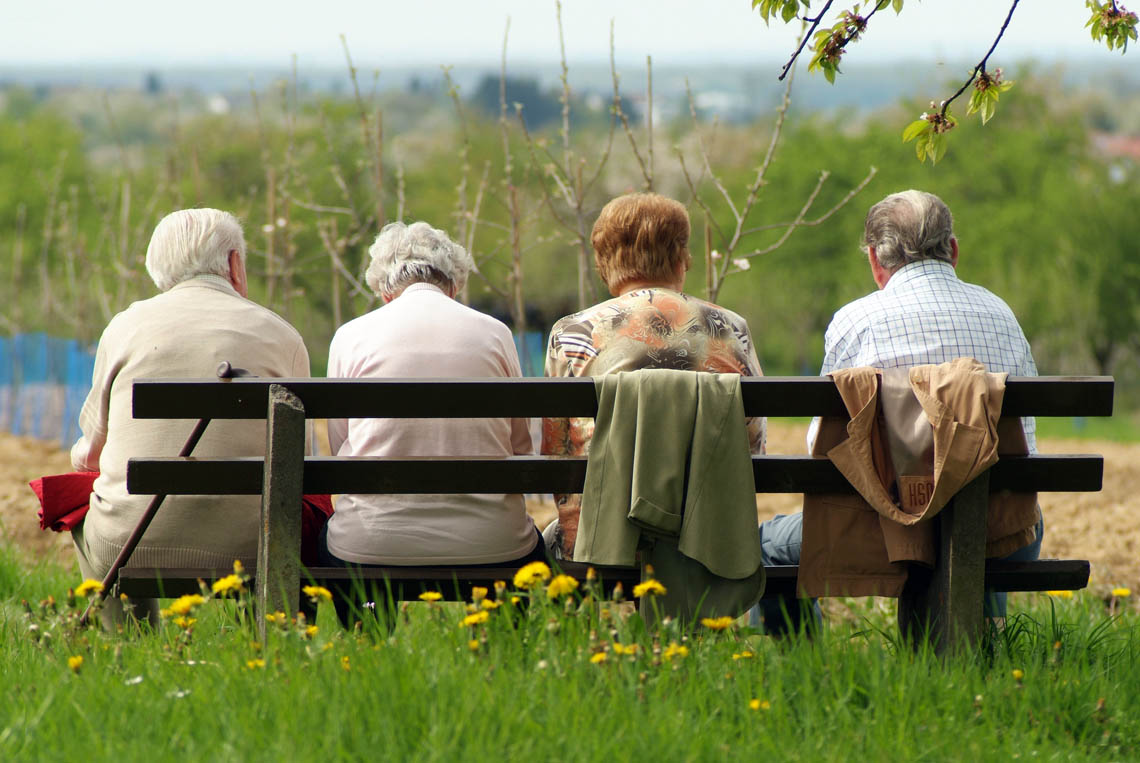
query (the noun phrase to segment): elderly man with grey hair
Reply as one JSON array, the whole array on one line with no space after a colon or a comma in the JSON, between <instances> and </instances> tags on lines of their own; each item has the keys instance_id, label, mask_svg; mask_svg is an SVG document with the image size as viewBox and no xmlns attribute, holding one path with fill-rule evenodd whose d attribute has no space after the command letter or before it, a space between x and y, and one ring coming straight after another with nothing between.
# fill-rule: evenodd
<instances>
[{"instance_id":1,"label":"elderly man with grey hair","mask_svg":"<svg viewBox=\"0 0 1140 763\"><path fill-rule=\"evenodd\" d=\"M231 214L213 209L186 209L167 214L155 228L146 253L146 269L162 294L134 303L110 320L97 347L91 390L80 413L81 436L70 452L75 469L98 472L86 517L71 533L84 577L104 578L146 507L151 496L129 494L126 488L126 465L131 455L176 455L189 434L192 421L135 419L132 415L132 381L137 378L172 377L213 377L221 360L259 376L308 377L310 360L300 334L277 314L247 299L246 248L240 223ZM256 562L260 499L256 497L169 496L131 557L131 566L227 568L237 559L250 566ZM206 456L256 456L265 454L264 427L253 422L217 421L210 423L194 454ZM118 599L109 598L104 621L112 624L120 614ZM141 602L149 618L157 614L153 600Z\"/></svg>"},{"instance_id":2,"label":"elderly man with grey hair","mask_svg":"<svg viewBox=\"0 0 1140 763\"><path fill-rule=\"evenodd\" d=\"M886 197L868 211L862 244L878 291L851 302L836 312L825 333L825 350L821 376L840 369L867 366L884 369L943 363L962 357L976 358L988 371L1016 376L1037 376L1037 370L1028 341L1011 309L1002 299L980 286L958 279L959 245L953 231L953 218L947 205L934 194L909 189ZM798 564L800 555L802 514L781 515L761 525L762 545L770 564ZM1038 521L1035 541L1011 555L1010 560L1034 560L1039 556L1044 524ZM985 601L985 616L1005 617L1006 594L993 592ZM1035 419L1022 420L1029 451L1036 452ZM810 449L819 421L814 421L808 435ZM766 621L773 610L764 611Z\"/></svg>"},{"instance_id":3,"label":"elderly man with grey hair","mask_svg":"<svg viewBox=\"0 0 1140 763\"><path fill-rule=\"evenodd\" d=\"M520 361L508 326L454 300L475 264L467 251L424 221L409 225L394 223L385 226L370 249L371 261L366 282L386 304L339 327L329 349L328 376L343 378L456 378L521 376ZM544 559L544 546L519 494L441 495L346 495L341 495L321 543L322 563L333 565L483 565L521 563ZM527 419L476 419L329 419L328 432L332 454L343 456L504 456L533 454Z\"/></svg>"}]
</instances>

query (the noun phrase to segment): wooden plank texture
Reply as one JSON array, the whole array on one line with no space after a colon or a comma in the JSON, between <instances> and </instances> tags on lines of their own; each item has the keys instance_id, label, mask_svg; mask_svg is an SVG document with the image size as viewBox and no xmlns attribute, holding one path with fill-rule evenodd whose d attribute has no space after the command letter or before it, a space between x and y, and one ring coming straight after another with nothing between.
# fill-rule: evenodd
<instances>
[{"instance_id":1,"label":"wooden plank texture","mask_svg":"<svg viewBox=\"0 0 1140 763\"><path fill-rule=\"evenodd\" d=\"M285 387L270 387L267 420L267 440L256 579L257 616L261 640L265 642L266 614L281 611L292 613L298 611L300 599L296 583L300 578L302 472L304 463L305 411L298 398Z\"/></svg>"},{"instance_id":2,"label":"wooden plank texture","mask_svg":"<svg viewBox=\"0 0 1140 763\"><path fill-rule=\"evenodd\" d=\"M1004 591L1078 590L1087 587L1090 573L1089 561L1048 559L1031 562L1011 562L988 560L985 567L986 585L995 590ZM135 568L127 567L120 572L120 590L134 597L170 597L199 592L199 580L210 583L229 574L230 569L189 568L167 569ZM425 586L450 581L455 570L451 568L403 568L386 567L361 570L357 573L368 579L381 579L394 576L404 581L419 581ZM766 569L766 584L764 599L795 595L798 567L793 565L768 565ZM628 596L641 575L638 568L602 569L601 578L608 587L621 580ZM485 586L497 580L511 580L515 567L472 569L464 577ZM327 581L352 579L350 571L344 568L312 567L301 578L307 583L311 579L320 585ZM564 571L585 580L585 570L575 569L570 562ZM449 595L442 585L437 589Z\"/></svg>"},{"instance_id":3,"label":"wooden plank texture","mask_svg":"<svg viewBox=\"0 0 1140 763\"><path fill-rule=\"evenodd\" d=\"M223 380L152 379L134 381L133 414L135 418L264 418L270 383L285 385L300 398L310 418L385 417L489 417L594 416L597 408L592 378L526 379L332 379L280 379L240 378ZM1004 415L1069 416L1107 416L1112 414L1113 377L1011 377L1007 382L1003 406ZM831 379L824 377L764 377L742 379L742 395L747 415L779 417L847 414Z\"/></svg>"},{"instance_id":4,"label":"wooden plank texture","mask_svg":"<svg viewBox=\"0 0 1140 763\"><path fill-rule=\"evenodd\" d=\"M397 459L318 457L304 459L303 486L304 493L430 493L519 492L527 493L580 492L585 480L586 458L522 456L507 458L415 458ZM262 458L215 459L166 457L129 459L127 477L128 492L138 494L259 494L262 489ZM990 470L990 491L1093 492L1102 489L1103 457L1092 455L1038 455L1004 458ZM757 493L850 493L853 489L829 460L807 456L757 456L752 459Z\"/></svg>"}]
</instances>

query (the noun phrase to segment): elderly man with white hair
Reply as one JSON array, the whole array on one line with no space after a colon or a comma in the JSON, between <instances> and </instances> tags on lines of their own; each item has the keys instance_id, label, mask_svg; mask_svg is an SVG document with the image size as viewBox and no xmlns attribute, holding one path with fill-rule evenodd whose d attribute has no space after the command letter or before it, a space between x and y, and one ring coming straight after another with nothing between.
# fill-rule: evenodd
<instances>
[{"instance_id":1,"label":"elderly man with white hair","mask_svg":"<svg viewBox=\"0 0 1140 763\"><path fill-rule=\"evenodd\" d=\"M167 214L155 228L146 253L146 269L162 294L134 303L111 320L101 336L96 354L91 391L79 415L82 435L71 450L72 465L80 471L98 471L86 517L72 532L81 572L87 578L104 578L151 499L126 492L126 466L130 456L178 454L194 423L182 420L149 420L132 418L132 381L137 378L172 377L213 377L221 360L261 377L308 377L310 360L300 334L282 318L247 298L246 247L240 223L231 214L213 209L186 209ZM167 498L130 559L131 566L226 568L238 558L251 567L256 562L259 514L259 497L171 496ZM201 456L256 456L265 454L264 426L256 422L213 421L194 451ZM119 601L108 599L105 623L117 620ZM148 618L157 614L153 600L141 603Z\"/></svg>"},{"instance_id":2,"label":"elderly man with white hair","mask_svg":"<svg viewBox=\"0 0 1140 763\"><path fill-rule=\"evenodd\" d=\"M474 265L469 252L423 221L409 225L394 223L385 226L370 249L371 260L366 282L386 304L340 327L329 349L328 376L341 378L476 377L521 377L520 361L508 326L454 300ZM322 542L322 563L334 565L488 565L543 560L544 547L520 494L438 495L347 495L340 496ZM534 453L527 419L473 419L329 419L328 430L331 451L337 456L508 456Z\"/></svg>"},{"instance_id":3,"label":"elderly man with white hair","mask_svg":"<svg viewBox=\"0 0 1140 763\"><path fill-rule=\"evenodd\" d=\"M866 366L883 369L945 363L960 357L971 357L981 362L989 372L1036 377L1037 369L1028 342L1011 308L1000 298L983 287L958 278L959 244L954 234L952 213L940 198L927 192L909 190L889 195L868 210L862 245L878 290L838 309L825 333L825 350L821 376L842 369ZM762 546L769 564L796 564L800 562L802 514L781 515L762 524ZM1028 562L1039 557L1044 525L1038 516L1034 541L1005 558ZM1006 614L1006 593L991 593L985 600L985 616L1000 618ZM1036 452L1034 418L1025 418L1023 425L1029 452ZM765 602L765 621L775 614L775 603ZM815 420L808 436L810 450L820 421Z\"/></svg>"}]
</instances>

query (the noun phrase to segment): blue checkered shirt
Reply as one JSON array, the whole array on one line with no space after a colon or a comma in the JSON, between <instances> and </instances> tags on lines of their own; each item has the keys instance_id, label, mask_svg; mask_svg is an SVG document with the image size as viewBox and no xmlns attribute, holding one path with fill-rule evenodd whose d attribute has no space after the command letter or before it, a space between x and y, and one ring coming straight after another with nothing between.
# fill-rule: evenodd
<instances>
[{"instance_id":1,"label":"blue checkered shirt","mask_svg":"<svg viewBox=\"0 0 1140 763\"><path fill-rule=\"evenodd\" d=\"M863 366L891 368L948 362L959 357L974 357L991 372L1004 372L1012 376L1037 376L1037 371L1030 347L1012 311L1004 301L984 288L961 281L949 263L935 260L923 260L904 266L893 274L884 288L848 304L836 312L825 334L825 352L821 376L838 369ZM1031 417L1022 419L1029 451L1036 452L1035 420ZM814 425L808 441L814 439Z\"/></svg>"}]
</instances>

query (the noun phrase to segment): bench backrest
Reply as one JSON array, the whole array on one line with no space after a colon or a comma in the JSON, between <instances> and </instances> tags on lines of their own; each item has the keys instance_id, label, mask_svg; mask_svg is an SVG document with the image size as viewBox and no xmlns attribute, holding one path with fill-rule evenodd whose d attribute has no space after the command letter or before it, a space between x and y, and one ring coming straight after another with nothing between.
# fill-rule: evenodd
<instances>
[{"instance_id":1,"label":"bench backrest","mask_svg":"<svg viewBox=\"0 0 1140 763\"><path fill-rule=\"evenodd\" d=\"M371 417L403 418L593 416L598 408L592 379L369 380L244 378L231 380L137 380L134 385L134 417L142 418L266 419L269 388L274 384L284 386L299 398L308 418ZM303 483L306 493L580 492L585 478L586 458L533 456L504 458L305 459ZM152 457L132 460L128 468L128 490L137 493L196 494L256 494L262 492L263 458L189 459ZM1008 379L1002 413L1009 416L1106 416L1112 413L1113 383L1112 377L1039 377ZM990 471L990 490L1055 491L1097 491L1101 486L1103 458L1089 455L1039 455L1030 457L1004 458ZM788 417L847 415L834 383L826 377L762 377L741 380L745 412L749 416ZM757 493L841 493L853 490L830 461L803 455L768 455L753 457Z\"/></svg>"}]
</instances>

